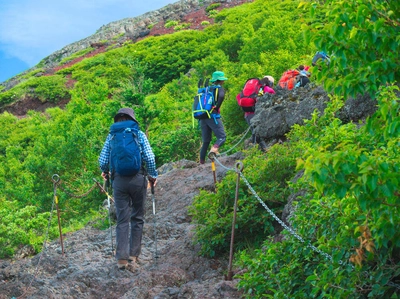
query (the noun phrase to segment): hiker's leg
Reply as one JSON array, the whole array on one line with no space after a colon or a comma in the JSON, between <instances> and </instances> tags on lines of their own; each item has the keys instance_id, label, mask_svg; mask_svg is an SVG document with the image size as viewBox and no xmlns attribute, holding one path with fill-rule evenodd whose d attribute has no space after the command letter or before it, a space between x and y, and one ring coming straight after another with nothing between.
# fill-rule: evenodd
<instances>
[{"instance_id":1,"label":"hiker's leg","mask_svg":"<svg viewBox=\"0 0 400 299\"><path fill-rule=\"evenodd\" d=\"M202 135L202 146L200 152L200 163L204 163L205 161L208 149L209 146L211 141L212 135L212 131L208 124L208 119L203 119L205 120L200 120L200 124Z\"/></svg>"},{"instance_id":2,"label":"hiker's leg","mask_svg":"<svg viewBox=\"0 0 400 299\"><path fill-rule=\"evenodd\" d=\"M251 143L256 143L256 136L254 132L254 127L252 127L250 121L254 116L256 114L253 113L245 115L245 119L248 125L250 126L252 134L251 139Z\"/></svg>"},{"instance_id":3,"label":"hiker's leg","mask_svg":"<svg viewBox=\"0 0 400 299\"><path fill-rule=\"evenodd\" d=\"M144 206L146 197L147 189L146 187L147 181L144 175L139 173L130 180L129 185L129 193L131 197L132 201L132 208L130 218L130 248L129 255L136 257L140 255L141 251L141 246L142 236L144 221L144 213L145 211Z\"/></svg>"},{"instance_id":4,"label":"hiker's leg","mask_svg":"<svg viewBox=\"0 0 400 299\"><path fill-rule=\"evenodd\" d=\"M205 163L205 161L208 150L210 143L211 142L203 142L200 152L200 163L203 164Z\"/></svg>"},{"instance_id":5,"label":"hiker's leg","mask_svg":"<svg viewBox=\"0 0 400 299\"><path fill-rule=\"evenodd\" d=\"M127 260L129 256L129 229L130 209L129 204L130 200L130 196L128 192L128 182L125 177L122 177L116 174L113 181L113 193L116 211L117 218L116 233L116 256L115 254L117 260Z\"/></svg>"},{"instance_id":6,"label":"hiker's leg","mask_svg":"<svg viewBox=\"0 0 400 299\"><path fill-rule=\"evenodd\" d=\"M218 119L217 122L217 124L214 122L210 124L212 130L217 138L217 139L213 146L214 147L218 148L224 144L226 140L226 135L222 121L222 119Z\"/></svg>"}]
</instances>

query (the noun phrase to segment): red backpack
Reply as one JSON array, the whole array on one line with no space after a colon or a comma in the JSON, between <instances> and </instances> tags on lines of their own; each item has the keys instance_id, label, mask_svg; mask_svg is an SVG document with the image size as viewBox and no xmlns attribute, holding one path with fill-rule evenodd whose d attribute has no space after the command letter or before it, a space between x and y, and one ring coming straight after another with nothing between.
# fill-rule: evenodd
<instances>
[{"instance_id":1,"label":"red backpack","mask_svg":"<svg viewBox=\"0 0 400 299\"><path fill-rule=\"evenodd\" d=\"M290 90L294 88L298 80L300 74L298 70L289 70L285 72L284 72L279 81L278 84L281 87Z\"/></svg>"},{"instance_id":2,"label":"red backpack","mask_svg":"<svg viewBox=\"0 0 400 299\"><path fill-rule=\"evenodd\" d=\"M259 92L259 91L262 86L260 79L256 78L251 78L246 81L246 82L241 92L238 96L238 103L241 108L246 112L254 112L255 110L256 97L258 96Z\"/></svg>"}]
</instances>

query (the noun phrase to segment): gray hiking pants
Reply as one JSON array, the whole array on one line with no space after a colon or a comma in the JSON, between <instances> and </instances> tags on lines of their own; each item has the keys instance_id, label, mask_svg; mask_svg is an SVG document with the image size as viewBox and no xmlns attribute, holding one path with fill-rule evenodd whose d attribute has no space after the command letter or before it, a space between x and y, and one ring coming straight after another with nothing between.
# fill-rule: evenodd
<instances>
[{"instance_id":1,"label":"gray hiking pants","mask_svg":"<svg viewBox=\"0 0 400 299\"><path fill-rule=\"evenodd\" d=\"M116 260L127 260L131 256L138 256L141 252L141 246L143 227L144 223L145 203L147 188L147 179L144 175L140 173L134 176L120 176L116 174L113 181L113 193L115 204L117 218L116 235Z\"/></svg>"},{"instance_id":2,"label":"gray hiking pants","mask_svg":"<svg viewBox=\"0 0 400 299\"><path fill-rule=\"evenodd\" d=\"M226 140L226 136L223 124L221 118L217 119L209 118L211 119L201 119L200 124L202 135L202 139L203 143L200 152L200 161L204 161L212 138L212 133L214 133L217 139L213 146L219 147L224 144Z\"/></svg>"}]
</instances>

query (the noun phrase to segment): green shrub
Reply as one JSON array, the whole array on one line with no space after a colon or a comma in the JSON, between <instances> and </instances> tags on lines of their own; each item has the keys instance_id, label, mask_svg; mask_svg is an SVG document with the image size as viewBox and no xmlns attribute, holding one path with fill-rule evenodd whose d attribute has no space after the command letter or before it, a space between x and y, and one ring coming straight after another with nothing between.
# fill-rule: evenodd
<instances>
[{"instance_id":1,"label":"green shrub","mask_svg":"<svg viewBox=\"0 0 400 299\"><path fill-rule=\"evenodd\" d=\"M237 173L231 173L221 182L217 186L217 193L203 191L193 200L193 205L189 210L193 218L193 222L197 224L196 229L196 242L200 244L202 254L212 257L217 255L226 254L229 250L234 200L235 196ZM275 213L281 213L289 191L287 181L293 177L295 168L295 152L284 146L276 146L269 150L268 159L254 148L243 161L245 167L243 174L261 199L266 202ZM235 250L241 250L249 247L256 248L261 245L265 238L275 232L274 221L250 191L245 182L241 179L239 191L238 212L236 217Z\"/></svg>"},{"instance_id":2,"label":"green shrub","mask_svg":"<svg viewBox=\"0 0 400 299\"><path fill-rule=\"evenodd\" d=\"M171 21L167 21L164 26L166 28L170 28L178 25L179 23L178 21L170 20Z\"/></svg>"},{"instance_id":3,"label":"green shrub","mask_svg":"<svg viewBox=\"0 0 400 299\"><path fill-rule=\"evenodd\" d=\"M0 199L0 216L2 220L0 227L0 258L8 258L12 257L14 253L24 245L30 245L34 250L34 252L40 252L46 234L50 213L48 212L42 213L38 213L36 206L26 206L20 209L17 201L7 201L4 199ZM52 239L57 236L57 227L53 226L49 232L49 238ZM56 219L55 218L53 224L57 224Z\"/></svg>"},{"instance_id":4,"label":"green shrub","mask_svg":"<svg viewBox=\"0 0 400 299\"><path fill-rule=\"evenodd\" d=\"M184 23L174 26L174 30L177 31L184 29L186 29L190 28L191 24L189 23Z\"/></svg>"},{"instance_id":5,"label":"green shrub","mask_svg":"<svg viewBox=\"0 0 400 299\"><path fill-rule=\"evenodd\" d=\"M208 12L208 16L209 18L213 18L217 16L218 15L218 11L216 10L211 10L209 11Z\"/></svg>"},{"instance_id":6,"label":"green shrub","mask_svg":"<svg viewBox=\"0 0 400 299\"><path fill-rule=\"evenodd\" d=\"M87 54L88 53L90 53L93 49L92 47L88 47L73 54L68 57L66 57L59 62L59 65L63 65L75 59L83 56Z\"/></svg>"},{"instance_id":7,"label":"green shrub","mask_svg":"<svg viewBox=\"0 0 400 299\"><path fill-rule=\"evenodd\" d=\"M210 4L206 9L207 14L208 13L213 10L214 10L222 5L220 4L222 3L212 3L214 4Z\"/></svg>"},{"instance_id":8,"label":"green shrub","mask_svg":"<svg viewBox=\"0 0 400 299\"><path fill-rule=\"evenodd\" d=\"M70 96L69 92L65 85L66 79L59 75L54 75L52 76L48 76L36 77L32 78L24 83L23 85L30 89L29 93L33 96L37 97L43 102L47 101L52 102L56 102L61 99L69 98Z\"/></svg>"}]
</instances>

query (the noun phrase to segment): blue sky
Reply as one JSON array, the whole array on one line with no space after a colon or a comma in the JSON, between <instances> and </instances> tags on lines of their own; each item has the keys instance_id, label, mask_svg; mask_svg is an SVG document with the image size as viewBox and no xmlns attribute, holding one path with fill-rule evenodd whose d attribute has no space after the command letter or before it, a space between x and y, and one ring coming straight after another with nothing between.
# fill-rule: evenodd
<instances>
[{"instance_id":1,"label":"blue sky","mask_svg":"<svg viewBox=\"0 0 400 299\"><path fill-rule=\"evenodd\" d=\"M70 44L92 35L103 25L125 18L138 16L163 7L179 0L151 0L147 1L133 0L70 0L66 1L54 0L0 0L0 83L36 65L44 58Z\"/></svg>"}]
</instances>

